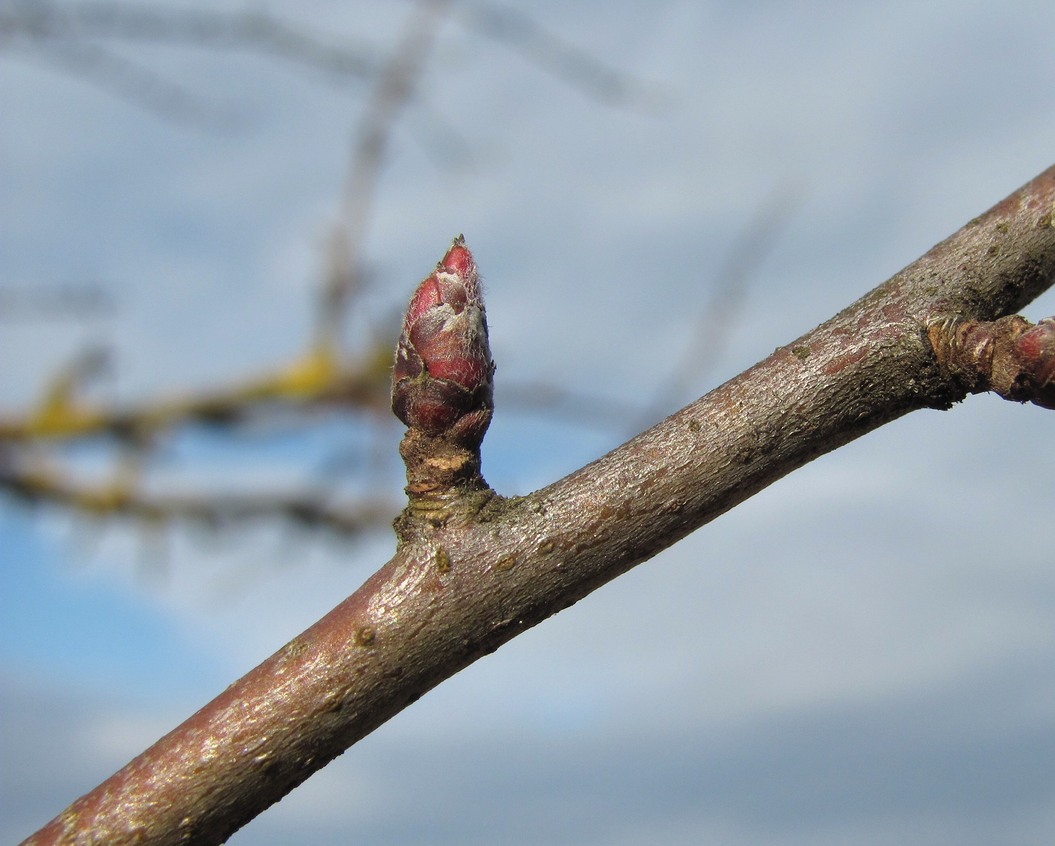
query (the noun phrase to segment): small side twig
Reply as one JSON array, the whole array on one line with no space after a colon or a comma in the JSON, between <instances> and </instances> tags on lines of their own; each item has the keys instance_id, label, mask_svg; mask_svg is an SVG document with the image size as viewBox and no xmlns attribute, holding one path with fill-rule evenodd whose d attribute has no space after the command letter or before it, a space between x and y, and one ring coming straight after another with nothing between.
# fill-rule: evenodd
<instances>
[{"instance_id":1,"label":"small side twig","mask_svg":"<svg viewBox=\"0 0 1055 846\"><path fill-rule=\"evenodd\" d=\"M565 40L546 28L530 15L513 7L481 2L462 4L460 10L462 18L468 27L495 41L500 42L522 54L527 60L542 68L563 82L595 100L620 108L634 108L653 113L662 110L668 103L664 92L658 86L648 84L621 71Z\"/></svg>"},{"instance_id":2,"label":"small side twig","mask_svg":"<svg viewBox=\"0 0 1055 846\"><path fill-rule=\"evenodd\" d=\"M989 322L946 317L933 322L928 328L928 335L940 365L949 376L962 383L965 389L973 393L992 391L1007 400L1033 403L1044 408L1055 409L1055 317L1046 318L1034 325L1021 316L1011 315Z\"/></svg>"}]
</instances>

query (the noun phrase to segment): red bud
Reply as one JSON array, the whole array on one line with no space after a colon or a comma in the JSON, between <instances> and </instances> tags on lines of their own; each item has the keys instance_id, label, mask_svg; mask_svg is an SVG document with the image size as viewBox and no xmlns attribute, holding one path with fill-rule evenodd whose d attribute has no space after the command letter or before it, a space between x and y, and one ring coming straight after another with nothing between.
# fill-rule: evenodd
<instances>
[{"instance_id":1,"label":"red bud","mask_svg":"<svg viewBox=\"0 0 1055 846\"><path fill-rule=\"evenodd\" d=\"M1021 371L1019 379L1029 391L1028 399L1040 406L1055 409L1055 317L1049 317L1042 320L1016 337L1014 341L1014 354Z\"/></svg>"},{"instance_id":2,"label":"red bud","mask_svg":"<svg viewBox=\"0 0 1055 846\"><path fill-rule=\"evenodd\" d=\"M436 270L419 285L408 306L397 348L393 377L392 405L394 413L409 427L420 429L430 435L445 434L461 442L479 444L490 421L492 407L494 366L490 354L485 314L475 261L460 235L438 264Z\"/></svg>"}]
</instances>

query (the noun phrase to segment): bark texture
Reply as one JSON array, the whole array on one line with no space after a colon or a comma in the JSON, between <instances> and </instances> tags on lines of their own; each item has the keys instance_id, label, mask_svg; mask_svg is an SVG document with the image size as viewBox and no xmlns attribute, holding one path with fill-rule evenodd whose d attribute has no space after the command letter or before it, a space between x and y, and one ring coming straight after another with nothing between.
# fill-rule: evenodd
<instances>
[{"instance_id":1,"label":"bark texture","mask_svg":"<svg viewBox=\"0 0 1055 846\"><path fill-rule=\"evenodd\" d=\"M571 475L529 496L504 500L472 473L410 507L396 524L400 542L395 556L346 601L25 842L36 844L217 844L370 731L444 679L810 460L916 408L947 408L973 387L937 360L928 329L949 320L994 321L1019 309L1055 281L1055 171L1053 167L830 320L651 429ZM427 455L430 443L423 434L405 450Z\"/></svg>"}]
</instances>

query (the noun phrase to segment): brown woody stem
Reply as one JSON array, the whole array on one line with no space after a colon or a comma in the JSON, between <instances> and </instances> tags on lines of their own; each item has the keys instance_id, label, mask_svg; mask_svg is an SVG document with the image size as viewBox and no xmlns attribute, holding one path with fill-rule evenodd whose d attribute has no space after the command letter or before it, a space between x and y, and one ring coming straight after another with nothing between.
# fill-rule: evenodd
<instances>
[{"instance_id":1,"label":"brown woody stem","mask_svg":"<svg viewBox=\"0 0 1055 846\"><path fill-rule=\"evenodd\" d=\"M938 363L927 332L935 322L951 314L963 320L992 321L1021 308L1055 281L1055 174L1053 167L827 322L651 429L575 473L527 497L506 500L490 496L479 480L462 497L474 504L432 521L415 519L392 560L338 607L37 833L27 843L217 844L321 767L439 682L807 462L907 412L922 408L945 408L966 395L967 387ZM449 471L459 478L478 479L478 466L455 455ZM403 448L428 461L427 440Z\"/></svg>"}]
</instances>

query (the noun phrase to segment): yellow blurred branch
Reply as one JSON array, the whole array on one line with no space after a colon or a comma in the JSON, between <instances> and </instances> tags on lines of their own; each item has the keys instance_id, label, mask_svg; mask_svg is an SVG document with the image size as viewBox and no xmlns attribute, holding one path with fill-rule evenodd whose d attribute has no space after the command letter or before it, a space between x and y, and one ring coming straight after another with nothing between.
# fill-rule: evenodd
<instances>
[{"instance_id":1,"label":"yellow blurred branch","mask_svg":"<svg viewBox=\"0 0 1055 846\"><path fill-rule=\"evenodd\" d=\"M46 393L38 407L23 415L0 417L0 441L67 440L96 435L123 437L154 432L193 422L234 422L247 416L258 406L270 403L281 403L293 406L333 405L373 413L387 413L389 400L391 353L387 348L375 347L353 361L342 362L330 347L319 347L272 372L221 388L150 401L138 406L119 409L76 400L71 384L61 377Z\"/></svg>"}]
</instances>

